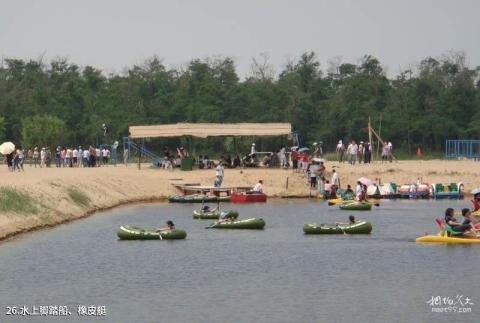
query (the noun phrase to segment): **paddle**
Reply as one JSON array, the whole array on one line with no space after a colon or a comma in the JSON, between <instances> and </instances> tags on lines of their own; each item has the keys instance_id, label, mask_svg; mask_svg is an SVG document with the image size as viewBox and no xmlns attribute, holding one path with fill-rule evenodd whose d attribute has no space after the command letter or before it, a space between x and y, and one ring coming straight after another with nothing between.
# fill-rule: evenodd
<instances>
[{"instance_id":1,"label":"paddle","mask_svg":"<svg viewBox=\"0 0 480 323\"><path fill-rule=\"evenodd\" d=\"M347 235L346 231L340 226L338 225L340 224L336 223L336 227L340 228L345 236L346 235Z\"/></svg>"},{"instance_id":2,"label":"paddle","mask_svg":"<svg viewBox=\"0 0 480 323\"><path fill-rule=\"evenodd\" d=\"M214 222L210 225L204 228L207 229L212 228L219 222L215 221L217 222Z\"/></svg>"}]
</instances>

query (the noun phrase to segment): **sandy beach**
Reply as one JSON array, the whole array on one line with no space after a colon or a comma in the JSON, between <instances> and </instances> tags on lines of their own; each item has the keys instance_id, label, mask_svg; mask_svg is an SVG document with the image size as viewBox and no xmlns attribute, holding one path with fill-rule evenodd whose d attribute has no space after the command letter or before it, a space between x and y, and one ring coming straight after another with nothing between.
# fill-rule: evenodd
<instances>
[{"instance_id":1,"label":"sandy beach","mask_svg":"<svg viewBox=\"0 0 480 323\"><path fill-rule=\"evenodd\" d=\"M63 223L89 215L96 211L128 203L148 201L161 201L178 192L172 184L183 183L199 183L203 185L213 185L215 174L214 170L172 171L153 169L144 164L140 171L135 164L128 167L122 165L97 168L36 168L25 165L25 172L9 173L6 166L0 168L1 187L11 187L30 196L37 206L35 213L20 213L0 211L0 240L19 233ZM382 182L394 181L398 184L407 183L422 178L424 182L432 183L441 182L463 182L467 193L480 185L480 163L471 161L402 161L384 164L358 165L339 164L335 162L326 163L329 173L334 165L340 176L342 186L355 183L356 179L362 176L366 176L372 179L380 178ZM271 197L307 197L316 193L310 190L305 179L301 174L291 170L258 168L258 169L226 169L223 186L253 186L259 178L264 180L264 192ZM72 189L87 197L89 202L82 204L74 201L68 191Z\"/></svg>"}]
</instances>

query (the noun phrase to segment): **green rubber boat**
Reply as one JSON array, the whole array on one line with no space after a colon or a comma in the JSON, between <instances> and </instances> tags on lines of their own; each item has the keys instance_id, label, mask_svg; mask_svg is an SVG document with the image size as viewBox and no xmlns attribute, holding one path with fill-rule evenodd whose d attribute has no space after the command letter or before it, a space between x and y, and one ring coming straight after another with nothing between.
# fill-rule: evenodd
<instances>
[{"instance_id":1,"label":"green rubber boat","mask_svg":"<svg viewBox=\"0 0 480 323\"><path fill-rule=\"evenodd\" d=\"M169 231L165 231L159 232L154 229L143 229L135 226L123 225L118 229L117 233L118 237L122 240L164 240L181 239L185 239L187 235L186 231L179 229Z\"/></svg>"},{"instance_id":2,"label":"green rubber boat","mask_svg":"<svg viewBox=\"0 0 480 323\"><path fill-rule=\"evenodd\" d=\"M193 213L193 219L219 219L220 215L224 216L223 217L235 219L238 217L238 212L233 210L223 211L217 211L219 210L213 211L205 212L201 210L194 210Z\"/></svg>"},{"instance_id":3,"label":"green rubber boat","mask_svg":"<svg viewBox=\"0 0 480 323\"><path fill-rule=\"evenodd\" d=\"M357 211L364 211L371 210L372 206L371 204L366 202L361 202L356 201L352 202L346 202L342 203L339 205L340 209L344 210L348 210L352 211L356 210Z\"/></svg>"},{"instance_id":4,"label":"green rubber boat","mask_svg":"<svg viewBox=\"0 0 480 323\"><path fill-rule=\"evenodd\" d=\"M260 230L264 228L265 224L264 220L260 218L249 218L251 219L239 220L231 221L219 222L215 222L210 226L206 228L230 229L256 229Z\"/></svg>"},{"instance_id":5,"label":"green rubber boat","mask_svg":"<svg viewBox=\"0 0 480 323\"><path fill-rule=\"evenodd\" d=\"M225 202L229 202L230 200L230 196L222 196L208 195L198 194L194 194L192 195L172 195L168 197L169 202L174 203L210 203Z\"/></svg>"},{"instance_id":6,"label":"green rubber boat","mask_svg":"<svg viewBox=\"0 0 480 323\"><path fill-rule=\"evenodd\" d=\"M305 234L345 234L343 233L350 234L369 234L372 230L372 226L370 222L364 221L358 221L353 224L341 224L337 225L333 224L328 224L308 223L304 225L303 230Z\"/></svg>"}]
</instances>

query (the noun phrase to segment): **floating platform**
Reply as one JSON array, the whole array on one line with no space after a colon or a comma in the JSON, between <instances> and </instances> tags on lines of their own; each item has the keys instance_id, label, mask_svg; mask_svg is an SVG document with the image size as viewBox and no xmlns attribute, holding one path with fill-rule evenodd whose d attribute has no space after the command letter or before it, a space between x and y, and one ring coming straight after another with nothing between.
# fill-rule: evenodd
<instances>
[{"instance_id":1,"label":"floating platform","mask_svg":"<svg viewBox=\"0 0 480 323\"><path fill-rule=\"evenodd\" d=\"M184 195L199 194L205 194L210 193L219 196L223 195L230 196L232 192L239 192L251 190L253 188L250 186L222 187L208 186L203 186L198 183L188 184L171 184Z\"/></svg>"}]
</instances>

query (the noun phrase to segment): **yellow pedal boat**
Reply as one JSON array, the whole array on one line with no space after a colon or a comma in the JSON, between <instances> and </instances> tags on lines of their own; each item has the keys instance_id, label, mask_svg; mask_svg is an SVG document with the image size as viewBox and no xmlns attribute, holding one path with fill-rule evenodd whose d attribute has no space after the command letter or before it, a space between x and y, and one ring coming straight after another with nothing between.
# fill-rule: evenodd
<instances>
[{"instance_id":1,"label":"yellow pedal boat","mask_svg":"<svg viewBox=\"0 0 480 323\"><path fill-rule=\"evenodd\" d=\"M478 237L468 235L458 236L448 236L439 234L437 235L427 235L419 237L416 239L416 243L437 243L458 244L480 244L480 238Z\"/></svg>"}]
</instances>

